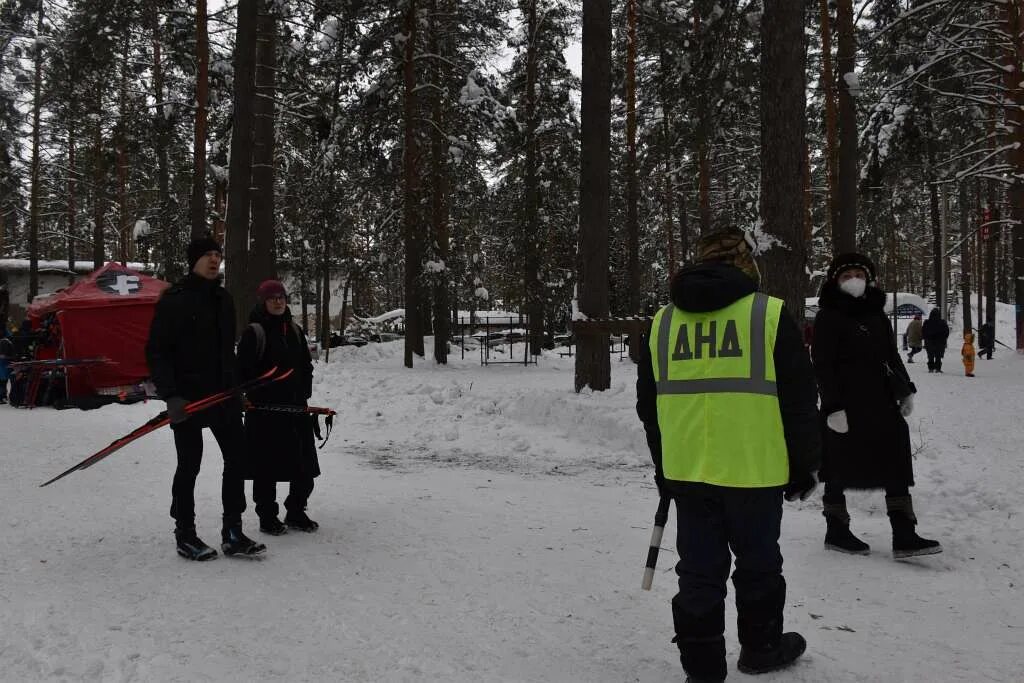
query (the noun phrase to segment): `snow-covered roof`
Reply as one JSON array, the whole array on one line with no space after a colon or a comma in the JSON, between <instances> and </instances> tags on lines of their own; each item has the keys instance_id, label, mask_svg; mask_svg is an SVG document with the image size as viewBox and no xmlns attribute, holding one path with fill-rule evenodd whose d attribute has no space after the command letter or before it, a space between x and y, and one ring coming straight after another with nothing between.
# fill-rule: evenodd
<instances>
[{"instance_id":1,"label":"snow-covered roof","mask_svg":"<svg viewBox=\"0 0 1024 683\"><path fill-rule=\"evenodd\" d=\"M13 271L28 271L30 267L30 259L15 259L0 259L0 270ZM54 270L68 272L68 260L38 260L38 270ZM91 259L83 261L76 261L74 269L76 273L91 273L94 269ZM133 270L148 272L153 270L152 264L129 262L126 266Z\"/></svg>"}]
</instances>

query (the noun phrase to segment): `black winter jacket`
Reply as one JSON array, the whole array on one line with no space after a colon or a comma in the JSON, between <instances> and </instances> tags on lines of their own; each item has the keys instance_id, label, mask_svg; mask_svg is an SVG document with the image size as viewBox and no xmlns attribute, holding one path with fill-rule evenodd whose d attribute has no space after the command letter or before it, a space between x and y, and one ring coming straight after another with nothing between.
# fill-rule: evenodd
<instances>
[{"instance_id":1,"label":"black winter jacket","mask_svg":"<svg viewBox=\"0 0 1024 683\"><path fill-rule=\"evenodd\" d=\"M875 287L868 287L864 296L855 298L841 291L833 280L822 288L814 330L813 362L820 395L824 449L820 479L842 488L880 488L888 486L914 485L908 424L902 416L886 368L897 374L916 393L896 345L890 322L884 312L885 294ZM840 410L846 411L849 432L838 434L826 426L827 415Z\"/></svg>"},{"instance_id":2,"label":"black winter jacket","mask_svg":"<svg viewBox=\"0 0 1024 683\"><path fill-rule=\"evenodd\" d=\"M151 378L161 399L177 396L193 401L233 386L235 382L235 310L232 298L218 280L211 281L192 273L166 290L157 303L145 350Z\"/></svg>"},{"instance_id":3,"label":"black winter jacket","mask_svg":"<svg viewBox=\"0 0 1024 683\"><path fill-rule=\"evenodd\" d=\"M256 334L250 324L242 333L238 347L238 366L239 382L251 379L276 366L279 370L294 369L293 374L284 380L271 383L247 394L247 400L256 405L281 405L306 406L312 391L313 366L306 338L301 329L292 323L290 313L273 317L260 304L250 314L249 322L259 324L264 331L265 344L262 355L258 354ZM246 437L248 455L244 477L248 479L267 479L286 481L318 476L320 472L313 433L313 416L266 411L248 410L245 415Z\"/></svg>"},{"instance_id":4,"label":"black winter jacket","mask_svg":"<svg viewBox=\"0 0 1024 683\"><path fill-rule=\"evenodd\" d=\"M779 323L774 352L777 391L789 459L790 482L800 481L819 467L821 445L813 374L800 331L784 306ZM677 273L670 287L673 304L683 310L704 312L721 309L756 291L755 282L738 269L728 265L711 263L689 267ZM657 392L649 343L645 338L641 344L637 386L637 413L644 425L650 451L658 477L662 477L661 438L657 415ZM666 485L671 489L675 483L667 481Z\"/></svg>"},{"instance_id":5,"label":"black winter jacket","mask_svg":"<svg viewBox=\"0 0 1024 683\"><path fill-rule=\"evenodd\" d=\"M933 351L939 351L944 352L950 332L948 324L942 319L938 309L933 309L928 318L924 323L922 327L922 336L924 340L925 347Z\"/></svg>"}]
</instances>

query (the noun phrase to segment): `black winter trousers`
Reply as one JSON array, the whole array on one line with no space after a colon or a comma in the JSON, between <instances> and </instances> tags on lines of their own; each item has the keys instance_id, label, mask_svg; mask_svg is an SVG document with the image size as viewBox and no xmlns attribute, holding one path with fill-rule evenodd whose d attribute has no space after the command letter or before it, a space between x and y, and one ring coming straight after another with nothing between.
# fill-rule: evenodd
<instances>
[{"instance_id":1,"label":"black winter trousers","mask_svg":"<svg viewBox=\"0 0 1024 683\"><path fill-rule=\"evenodd\" d=\"M223 510L223 523L225 528L240 525L242 514L246 508L244 482L239 466L244 446L244 435L240 413L217 405L172 427L177 454L177 466L172 485L172 500L170 514L176 521L176 529L194 528L195 511L194 486L200 470L203 451L203 428L210 428L221 450L224 466L221 491Z\"/></svg>"},{"instance_id":2,"label":"black winter trousers","mask_svg":"<svg viewBox=\"0 0 1024 683\"><path fill-rule=\"evenodd\" d=\"M942 367L942 361L945 351L945 347L937 346L926 344L925 348L927 356L927 366L929 370L941 371Z\"/></svg>"},{"instance_id":3,"label":"black winter trousers","mask_svg":"<svg viewBox=\"0 0 1024 683\"><path fill-rule=\"evenodd\" d=\"M276 501L276 481L271 479L255 479L253 483L253 498L258 516L262 519L268 517L276 517L279 512L279 507ZM284 502L285 510L290 513L297 513L305 510L310 495L314 487L314 481L311 477L291 481L289 493Z\"/></svg>"},{"instance_id":4,"label":"black winter trousers","mask_svg":"<svg viewBox=\"0 0 1024 683\"><path fill-rule=\"evenodd\" d=\"M673 493L678 523L677 548L680 559L676 567L680 591L672 600L674 625L683 668L692 677L713 679L725 678L724 604L731 561L735 555L735 568L732 579L736 594L738 637L742 646L758 648L777 646L782 634L782 618L786 589L782 571L783 560L779 545L783 500L781 487L742 489L693 483L674 483Z\"/></svg>"}]
</instances>

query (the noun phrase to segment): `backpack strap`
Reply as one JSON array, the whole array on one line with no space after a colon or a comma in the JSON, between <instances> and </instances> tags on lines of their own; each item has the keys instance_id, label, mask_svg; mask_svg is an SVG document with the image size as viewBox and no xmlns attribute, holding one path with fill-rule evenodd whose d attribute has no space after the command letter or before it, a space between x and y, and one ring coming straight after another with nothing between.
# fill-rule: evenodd
<instances>
[{"instance_id":1,"label":"backpack strap","mask_svg":"<svg viewBox=\"0 0 1024 683\"><path fill-rule=\"evenodd\" d=\"M249 325L255 336L256 344L256 358L257 362L263 358L266 346L266 334L262 325L258 323L254 322Z\"/></svg>"}]
</instances>

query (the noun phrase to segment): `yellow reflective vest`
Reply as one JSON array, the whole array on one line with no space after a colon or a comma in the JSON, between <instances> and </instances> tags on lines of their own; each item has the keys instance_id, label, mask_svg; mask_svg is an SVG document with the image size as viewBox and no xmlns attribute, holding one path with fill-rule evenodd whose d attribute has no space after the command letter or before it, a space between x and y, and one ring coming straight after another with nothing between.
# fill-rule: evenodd
<instances>
[{"instance_id":1,"label":"yellow reflective vest","mask_svg":"<svg viewBox=\"0 0 1024 683\"><path fill-rule=\"evenodd\" d=\"M666 480L697 482L740 488L760 488L786 485L789 477L788 457L775 381L774 348L783 301L755 292L722 309L706 312L683 311L670 304L655 314L649 341L657 390L657 409L662 448L662 467Z\"/></svg>"}]
</instances>

